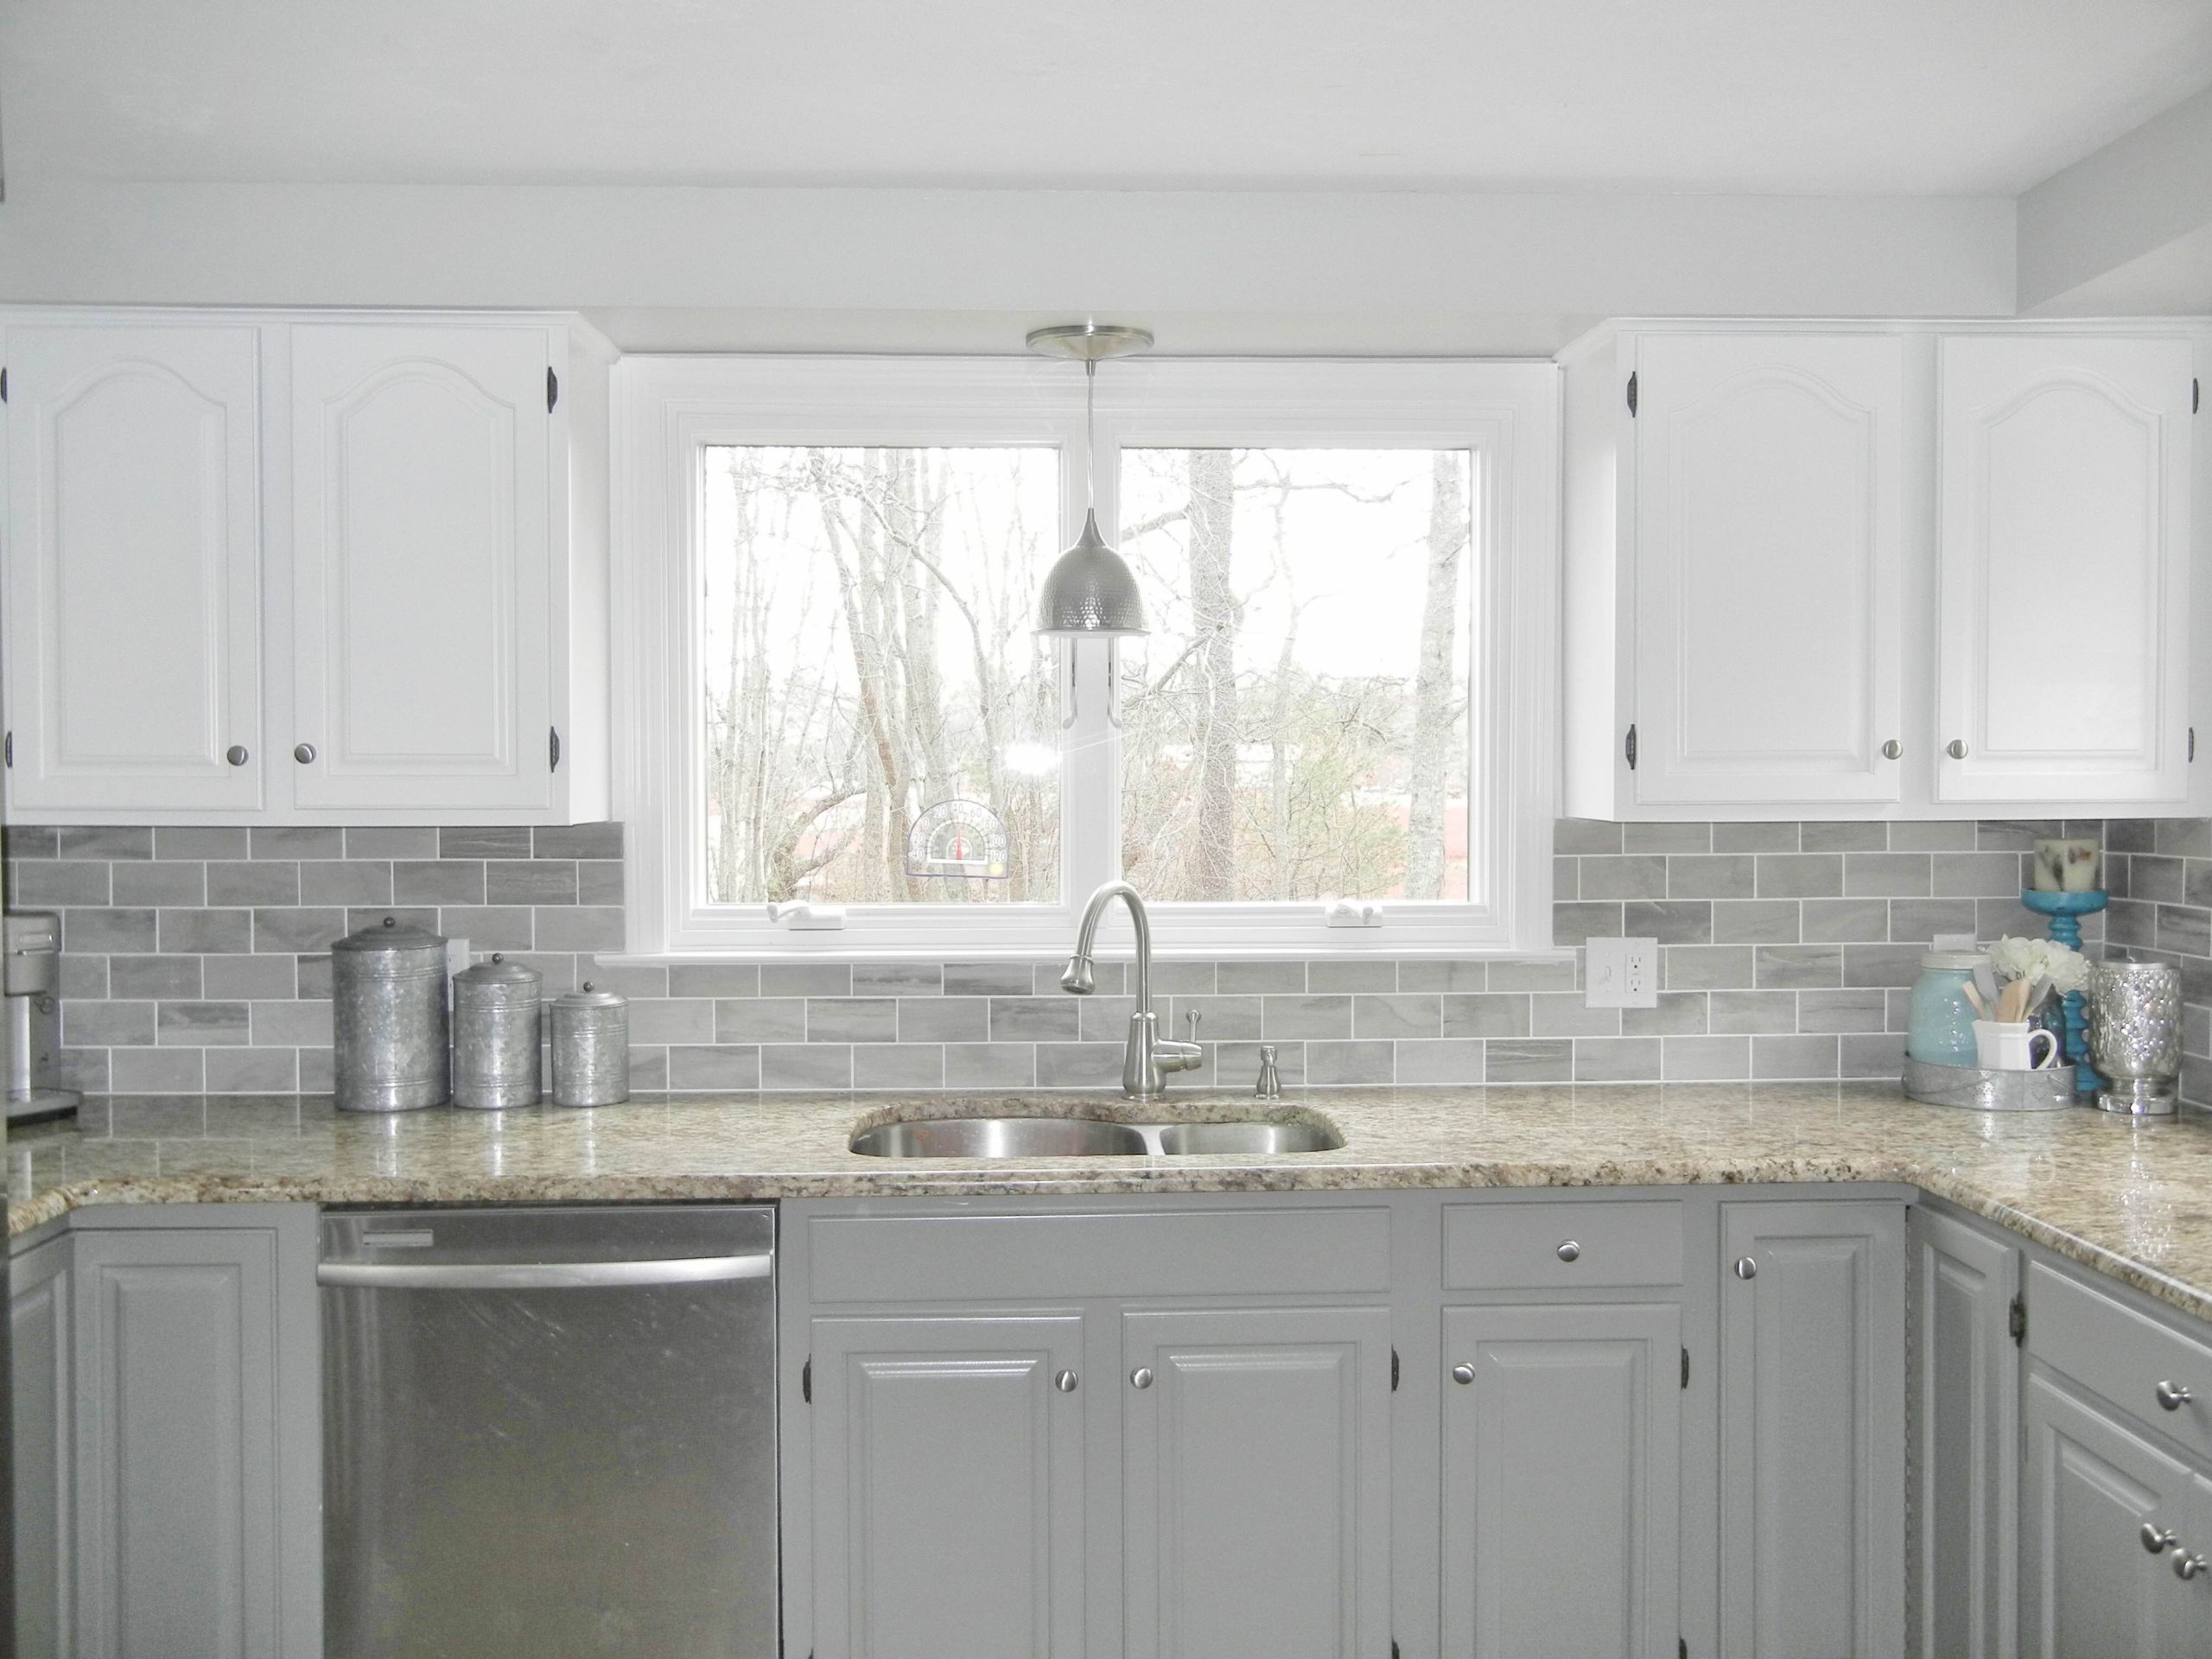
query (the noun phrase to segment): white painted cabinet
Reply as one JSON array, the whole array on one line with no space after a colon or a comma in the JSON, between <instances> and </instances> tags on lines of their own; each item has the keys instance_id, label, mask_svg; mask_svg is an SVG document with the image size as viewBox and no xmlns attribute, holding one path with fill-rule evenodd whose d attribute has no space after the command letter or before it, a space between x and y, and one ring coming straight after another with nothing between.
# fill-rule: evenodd
<instances>
[{"instance_id":1,"label":"white painted cabinet","mask_svg":"<svg viewBox=\"0 0 2212 1659\"><path fill-rule=\"evenodd\" d=\"M336 324L294 326L291 339L294 741L308 747L292 757L298 803L315 808L546 808L553 798L551 582L556 562L549 479L552 415L546 337L542 331Z\"/></svg>"},{"instance_id":2,"label":"white painted cabinet","mask_svg":"<svg viewBox=\"0 0 2212 1659\"><path fill-rule=\"evenodd\" d=\"M1376 1659L1389 1649L1389 1310L1320 1307L1125 1313L1122 1319L1123 1653L1134 1659Z\"/></svg>"},{"instance_id":3,"label":"white painted cabinet","mask_svg":"<svg viewBox=\"0 0 2212 1659\"><path fill-rule=\"evenodd\" d=\"M1680 1309L1673 1305L1457 1307L1444 1312L1444 1354L1452 1379L1444 1389L1442 1650L1446 1659L1482 1659L1487 1655L1574 1656L1576 1659L1669 1659L1680 1637Z\"/></svg>"},{"instance_id":4,"label":"white painted cabinet","mask_svg":"<svg viewBox=\"0 0 2212 1659\"><path fill-rule=\"evenodd\" d=\"M260 639L264 569L260 500L258 330L247 324L148 326L10 322L4 334L8 397L0 411L6 450L6 779L15 815L90 816L152 802L250 815L264 804Z\"/></svg>"},{"instance_id":5,"label":"white painted cabinet","mask_svg":"<svg viewBox=\"0 0 2212 1659\"><path fill-rule=\"evenodd\" d=\"M1901 736L1903 347L1885 334L1660 334L1638 342L1634 446L1633 798L1650 804L1891 803L1900 798L1899 769L1883 747Z\"/></svg>"},{"instance_id":6,"label":"white painted cabinet","mask_svg":"<svg viewBox=\"0 0 2212 1659\"><path fill-rule=\"evenodd\" d=\"M1981 804L2183 802L2189 778L2192 350L2187 339L1955 335L1940 342L1940 524L1936 795L1941 801Z\"/></svg>"},{"instance_id":7,"label":"white painted cabinet","mask_svg":"<svg viewBox=\"0 0 2212 1659\"><path fill-rule=\"evenodd\" d=\"M609 811L606 544L607 394L612 350L569 319L512 315L289 316L245 311L109 315L26 308L6 314L5 512L7 808L16 822L521 823L595 820Z\"/></svg>"},{"instance_id":8,"label":"white painted cabinet","mask_svg":"<svg viewBox=\"0 0 2212 1659\"><path fill-rule=\"evenodd\" d=\"M1901 1206L1885 1203L1772 1201L1721 1205L1720 1628L1724 1659L1894 1659L1904 1651L1904 1258Z\"/></svg>"}]
</instances>

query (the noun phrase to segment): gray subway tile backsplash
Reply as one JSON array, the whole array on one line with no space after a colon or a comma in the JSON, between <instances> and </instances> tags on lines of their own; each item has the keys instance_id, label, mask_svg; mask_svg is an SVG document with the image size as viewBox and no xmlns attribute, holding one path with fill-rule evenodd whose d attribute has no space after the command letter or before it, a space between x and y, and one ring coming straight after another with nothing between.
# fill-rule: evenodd
<instances>
[{"instance_id":1,"label":"gray subway tile backsplash","mask_svg":"<svg viewBox=\"0 0 2212 1659\"><path fill-rule=\"evenodd\" d=\"M620 825L552 828L12 829L6 880L11 903L63 914L61 997L67 1070L87 1091L243 1094L327 1090L331 1074L330 943L392 913L537 967L555 995L587 980L632 998L633 1089L659 1090L1111 1089L1132 1003L1120 958L1099 960L1096 996L1073 1000L1058 990L1061 962L603 963L623 943ZM1571 959L1160 961L1153 983L1163 1033L1187 1039L1193 1012L1206 1063L1180 1086L1247 1086L1268 1042L1285 1084L1346 1086L1895 1077L1917 958L1937 933L2043 931L2017 899L2027 846L2061 826L2024 822L1604 824L1566 819L1555 826L1555 934L1563 946L1622 931L1660 941L1662 999L1654 1009L1588 1010ZM2202 1105L2212 1083L2212 821L2115 821L2103 826L2113 906L2085 929L2095 945L2176 961L2185 976L2186 1097Z\"/></svg>"}]
</instances>

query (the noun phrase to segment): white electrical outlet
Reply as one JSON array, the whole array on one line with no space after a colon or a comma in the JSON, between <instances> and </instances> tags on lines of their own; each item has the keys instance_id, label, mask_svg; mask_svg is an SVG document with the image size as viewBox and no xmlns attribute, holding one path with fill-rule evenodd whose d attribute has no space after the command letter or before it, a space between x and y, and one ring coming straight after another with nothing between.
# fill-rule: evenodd
<instances>
[{"instance_id":1,"label":"white electrical outlet","mask_svg":"<svg viewBox=\"0 0 2212 1659\"><path fill-rule=\"evenodd\" d=\"M1586 1005L1591 1007L1655 1007L1657 1002L1658 956L1657 941L1650 938L1590 938L1586 944Z\"/></svg>"}]
</instances>

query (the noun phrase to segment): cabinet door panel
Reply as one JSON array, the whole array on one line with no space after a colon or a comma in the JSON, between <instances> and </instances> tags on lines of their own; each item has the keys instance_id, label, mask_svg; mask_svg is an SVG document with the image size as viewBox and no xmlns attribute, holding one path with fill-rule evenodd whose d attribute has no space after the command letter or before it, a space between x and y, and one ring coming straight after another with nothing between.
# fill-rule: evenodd
<instances>
[{"instance_id":1,"label":"cabinet door panel","mask_svg":"<svg viewBox=\"0 0 2212 1659\"><path fill-rule=\"evenodd\" d=\"M543 807L550 802L550 418L545 404L547 338L538 330L316 326L292 329L296 732L286 741L312 743L317 758L294 769L300 804L313 807Z\"/></svg>"},{"instance_id":2,"label":"cabinet door panel","mask_svg":"<svg viewBox=\"0 0 2212 1659\"><path fill-rule=\"evenodd\" d=\"M2202 1504L2186 1467L2124 1425L2120 1418L2069 1395L2038 1370L2026 1380L2023 1406L2027 1437L2022 1565L2022 1651L2038 1659L2178 1659L2206 1649L2196 1634L2206 1626L2204 1579L2186 1585L2171 1572L2172 1554L2146 1551L2139 1535L2145 1523L2172 1529L2191 1552L2204 1553L2212 1541L2202 1535Z\"/></svg>"},{"instance_id":3,"label":"cabinet door panel","mask_svg":"<svg viewBox=\"0 0 2212 1659\"><path fill-rule=\"evenodd\" d=\"M10 804L29 811L103 807L254 810L261 804L259 619L261 579L257 331L248 327L150 327L43 325L8 329L8 683L15 761L7 772ZM245 765L230 764L232 746L246 750Z\"/></svg>"},{"instance_id":4,"label":"cabinet door panel","mask_svg":"<svg viewBox=\"0 0 2212 1659\"><path fill-rule=\"evenodd\" d=\"M1389 1310L1307 1308L1226 1312L1130 1313L1123 1317L1125 1653L1136 1659L1380 1659L1389 1652ZM1153 1374L1149 1387L1134 1386L1140 1368Z\"/></svg>"},{"instance_id":5,"label":"cabinet door panel","mask_svg":"<svg viewBox=\"0 0 2212 1659\"><path fill-rule=\"evenodd\" d=\"M1955 1219L1916 1206L1910 1216L1910 1293L1914 1362L1912 1514L1915 1650L1925 1659L2009 1659L2015 1650L2018 1351L2010 1336L2010 1312L2020 1282L2020 1251Z\"/></svg>"},{"instance_id":6,"label":"cabinet door panel","mask_svg":"<svg viewBox=\"0 0 2212 1659\"><path fill-rule=\"evenodd\" d=\"M1472 1368L1472 1382L1447 1382L1444 1392L1444 1654L1450 1659L1497 1654L1525 1659L1662 1659L1675 1653L1679 1634L1680 1312L1674 1306L1458 1308L1444 1313L1445 1363Z\"/></svg>"},{"instance_id":7,"label":"cabinet door panel","mask_svg":"<svg viewBox=\"0 0 2212 1659\"><path fill-rule=\"evenodd\" d=\"M24 1656L69 1654L73 1651L71 1561L73 1471L69 1455L74 1412L69 1240L65 1235L18 1255L10 1263L16 1653Z\"/></svg>"},{"instance_id":8,"label":"cabinet door panel","mask_svg":"<svg viewBox=\"0 0 2212 1659\"><path fill-rule=\"evenodd\" d=\"M1900 731L1903 347L1896 338L1770 335L1650 337L1639 344L1636 481L1636 799L1647 804L1891 802L1899 797L1898 767L1880 752Z\"/></svg>"},{"instance_id":9,"label":"cabinet door panel","mask_svg":"<svg viewBox=\"0 0 2212 1659\"><path fill-rule=\"evenodd\" d=\"M275 1239L268 1231L196 1230L83 1232L74 1237L79 1281L76 1337L81 1408L77 1471L79 1653L99 1659L167 1659L186 1653L217 1659L271 1659L279 1651Z\"/></svg>"},{"instance_id":10,"label":"cabinet door panel","mask_svg":"<svg viewBox=\"0 0 2212 1659\"><path fill-rule=\"evenodd\" d=\"M857 1659L1034 1659L1080 1654L1083 1626L1083 1394L1056 1389L1055 1375L1081 1367L1081 1319L1071 1317L823 1319L812 1324L815 1414L815 1599L818 1651Z\"/></svg>"},{"instance_id":11,"label":"cabinet door panel","mask_svg":"<svg viewBox=\"0 0 2212 1659\"><path fill-rule=\"evenodd\" d=\"M1904 1649L1904 1264L1902 1205L1775 1202L1723 1205L1721 1618L1723 1652L1733 1659L1891 1659Z\"/></svg>"},{"instance_id":12,"label":"cabinet door panel","mask_svg":"<svg viewBox=\"0 0 2212 1659\"><path fill-rule=\"evenodd\" d=\"M2180 801L2187 792L2191 347L2185 340L1967 336L1942 341L1940 597L1937 798L1959 802Z\"/></svg>"}]
</instances>

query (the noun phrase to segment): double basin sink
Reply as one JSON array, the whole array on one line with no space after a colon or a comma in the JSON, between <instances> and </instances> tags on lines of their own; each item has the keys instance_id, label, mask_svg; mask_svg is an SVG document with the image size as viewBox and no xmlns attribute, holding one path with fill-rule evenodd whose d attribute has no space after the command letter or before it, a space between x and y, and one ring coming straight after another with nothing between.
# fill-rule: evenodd
<instances>
[{"instance_id":1,"label":"double basin sink","mask_svg":"<svg viewBox=\"0 0 2212 1659\"><path fill-rule=\"evenodd\" d=\"M861 1128L851 1137L850 1150L857 1154L891 1158L1046 1159L1077 1156L1264 1156L1332 1150L1344 1145L1342 1135L1328 1123L1303 1119L1135 1124L1073 1116L1039 1116L898 1120Z\"/></svg>"}]
</instances>

